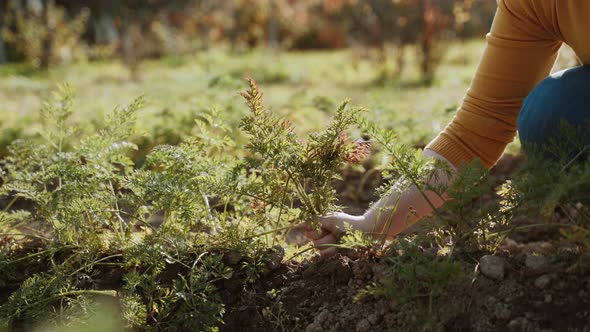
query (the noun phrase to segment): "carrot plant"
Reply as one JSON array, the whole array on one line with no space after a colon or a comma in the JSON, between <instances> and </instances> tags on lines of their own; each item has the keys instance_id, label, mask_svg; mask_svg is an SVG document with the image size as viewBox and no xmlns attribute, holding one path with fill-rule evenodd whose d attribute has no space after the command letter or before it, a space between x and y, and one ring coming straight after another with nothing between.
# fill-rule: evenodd
<instances>
[{"instance_id":1,"label":"carrot plant","mask_svg":"<svg viewBox=\"0 0 590 332\"><path fill-rule=\"evenodd\" d=\"M198 123L195 135L176 147L160 146L151 153L142 167L138 169L130 157L136 146L131 140L142 100L138 99L128 106L117 108L108 118L106 127L95 134L85 135L77 131L71 117L74 112L72 91L65 87L42 109L42 124L40 141L17 141L10 147L10 155L1 162L1 179L0 196L9 202L0 212L0 220L4 236L0 261L6 297L0 307L0 322L15 327L48 321L57 326L70 324L95 312L102 298L116 296L129 326L150 329L170 328L202 330L218 324L223 310L214 285L218 280L229 278L232 270L222 262L222 254L211 253L224 247L222 238L215 235L218 219L230 220L222 213L217 213L209 202L212 197L221 198L213 188L216 182L223 178L228 167L220 152L229 142L222 127L215 126L213 114L205 114ZM266 249L263 243L251 240L248 247L241 245L244 250L261 251ZM149 222L163 210L164 225L157 228ZM219 135L215 141L209 138L210 131ZM171 278L162 277L163 273L173 273ZM120 275L112 280L110 272ZM194 315L194 321L185 319Z\"/></svg>"},{"instance_id":2,"label":"carrot plant","mask_svg":"<svg viewBox=\"0 0 590 332\"><path fill-rule=\"evenodd\" d=\"M452 186L440 187L430 185L432 177L450 174L441 162L422 158L419 151L398 143L396 135L364 120L361 111L344 102L336 109L332 122L322 131L300 137L289 122L264 108L261 90L252 79L243 95L249 112L239 124L248 142L239 154L226 153L238 149L220 111L200 113L192 134L177 145L157 145L139 164L131 157L137 149L135 126L144 100L140 98L108 115L105 127L92 134L80 131L71 117L75 110L72 92L64 86L43 108L40 135L36 140L18 140L10 146L9 154L0 163L0 327L27 328L42 321L59 328L88 320L104 302L115 303L127 328L143 330L213 330L222 323L225 309L221 288L228 283L236 295L261 283L282 261L285 231L304 222L314 227L318 217L338 210L337 195L332 186L344 164L358 162L369 154L370 142L350 140L349 136L363 133L379 145L389 161L380 168L388 180L380 193L416 186L424 195L428 191L454 198L445 209L434 209L434 216L443 222L434 239L441 248L473 245L478 250L492 250L502 239L513 215L542 202L545 212L557 208L570 219L568 226L560 224L564 237L580 247L588 249L588 214L586 208L587 164L566 162L550 168L552 174L526 172L501 188L502 201L485 210L476 198L489 189L486 172L476 165L460 169ZM414 245L402 248L412 255L391 260L396 269L373 292L384 295L395 293L403 286L390 286L400 281L408 283L408 297L427 291L432 306L455 277L457 269L449 260L432 262L418 256ZM363 248L376 244L358 232L349 231L340 247ZM283 325L288 318L282 310L272 319ZM427 279L417 282L412 281L418 272Z\"/></svg>"},{"instance_id":3,"label":"carrot plant","mask_svg":"<svg viewBox=\"0 0 590 332\"><path fill-rule=\"evenodd\" d=\"M250 180L247 185L239 189L241 193L252 198L251 204L257 209L263 210L267 207L276 211L274 223L278 226L285 222L298 223L302 221L312 224L315 217L337 211L336 200L336 193L332 186L332 182L339 177L339 171L346 162L357 162L369 155L370 143L365 141L352 141L348 139L347 130L361 122L362 110L349 107L347 100L337 108L333 120L324 131L310 134L306 139L299 138L288 120L278 117L264 108L262 93L254 81L249 79L250 89L242 93L251 112L243 119L240 127L246 134L250 141L246 148L250 154L233 172L245 174Z\"/></svg>"},{"instance_id":4,"label":"carrot plant","mask_svg":"<svg viewBox=\"0 0 590 332\"><path fill-rule=\"evenodd\" d=\"M243 94L251 113L242 120L241 127L249 140L243 160L225 152L234 146L230 130L215 111L205 112L199 116L192 135L176 146L164 145L154 148L138 166L131 157L137 148L135 126L143 101L139 99L109 114L103 129L89 134L79 131L71 118L75 111L71 89L64 87L42 109L42 124L38 140L20 140L11 145L9 155L0 162L0 198L6 202L0 213L3 236L0 263L6 296L0 308L0 320L7 326L17 327L47 321L58 327L84 320L96 310L105 297L115 297L128 327L144 329L208 330L221 323L224 309L218 290L219 283L230 278L240 280L243 287L258 282L263 275L280 263L282 251L275 246L280 231L305 221L312 224L314 217L337 210L336 195L331 185L344 163L358 161L368 153L368 143L357 143L347 139L347 130L359 122L360 111L343 104L337 109L333 122L323 131L299 140L289 122L262 108L262 95L254 81L249 80L249 90Z\"/></svg>"}]
</instances>

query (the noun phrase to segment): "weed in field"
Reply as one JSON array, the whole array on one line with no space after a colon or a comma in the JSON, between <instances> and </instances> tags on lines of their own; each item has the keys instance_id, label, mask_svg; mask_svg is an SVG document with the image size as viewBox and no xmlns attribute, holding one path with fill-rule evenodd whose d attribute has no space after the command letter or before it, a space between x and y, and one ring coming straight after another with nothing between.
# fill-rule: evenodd
<instances>
[{"instance_id":1,"label":"weed in field","mask_svg":"<svg viewBox=\"0 0 590 332\"><path fill-rule=\"evenodd\" d=\"M462 269L460 264L447 258L430 258L423 254L419 246L420 238L416 237L412 239L404 238L399 240L386 259L386 268L385 273L381 280L360 292L357 299L370 295L377 296L383 296L396 303L399 313L397 317L399 326L408 330L436 330L436 324L440 308L446 300L452 286L466 277L465 273Z\"/></svg>"},{"instance_id":2,"label":"weed in field","mask_svg":"<svg viewBox=\"0 0 590 332\"><path fill-rule=\"evenodd\" d=\"M509 209L512 215L524 215L537 222L526 225L514 225L514 230L548 227L553 228L560 233L564 245L573 246L579 251L587 253L590 248L590 214L588 210L590 203L588 194L590 187L590 162L588 155L587 134L579 127L566 122L562 122L555 136L544 147L525 145L527 159L521 170L514 177L511 181L507 182L500 193L503 198L502 204L504 209Z\"/></svg>"},{"instance_id":3,"label":"weed in field","mask_svg":"<svg viewBox=\"0 0 590 332\"><path fill-rule=\"evenodd\" d=\"M464 251L495 251L503 238L489 235L493 232L506 227L510 220L509 209L501 209L498 200L487 201L480 198L493 189L489 173L477 160L472 163L463 165L459 167L452 185L429 189L440 194L445 193L450 199L440 210L443 217L443 227L436 229L434 233L440 247L444 247L444 239L449 238L451 255L456 247Z\"/></svg>"},{"instance_id":4,"label":"weed in field","mask_svg":"<svg viewBox=\"0 0 590 332\"><path fill-rule=\"evenodd\" d=\"M296 325L299 320L298 316L294 318L289 315L289 314L282 299L282 295L279 290L273 289L267 292L267 297L271 300L271 304L262 310L262 315L266 317L272 324L274 328L273 331L291 331L303 328ZM292 325L295 324L295 327Z\"/></svg>"}]
</instances>

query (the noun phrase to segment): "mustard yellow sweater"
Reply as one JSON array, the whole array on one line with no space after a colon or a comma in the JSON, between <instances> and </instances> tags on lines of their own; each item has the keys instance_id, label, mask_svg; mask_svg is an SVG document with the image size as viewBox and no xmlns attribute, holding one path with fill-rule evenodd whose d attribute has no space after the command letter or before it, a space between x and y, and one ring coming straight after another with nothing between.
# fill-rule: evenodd
<instances>
[{"instance_id":1,"label":"mustard yellow sweater","mask_svg":"<svg viewBox=\"0 0 590 332\"><path fill-rule=\"evenodd\" d=\"M462 162L479 158L485 166L490 167L500 158L507 144L513 141L516 133L518 114L524 99L537 84L548 75L555 61L558 51L563 41L573 49L583 64L590 64L590 0L498 0L498 9L491 30L487 37L487 46L470 87L457 113L452 121L427 147L443 156L456 166Z\"/></svg>"}]
</instances>

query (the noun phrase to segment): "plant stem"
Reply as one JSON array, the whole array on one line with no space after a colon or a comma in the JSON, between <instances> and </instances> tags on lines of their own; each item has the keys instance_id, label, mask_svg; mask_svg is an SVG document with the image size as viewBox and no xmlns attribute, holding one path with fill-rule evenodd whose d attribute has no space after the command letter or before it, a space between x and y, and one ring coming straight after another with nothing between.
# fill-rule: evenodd
<instances>
[{"instance_id":1,"label":"plant stem","mask_svg":"<svg viewBox=\"0 0 590 332\"><path fill-rule=\"evenodd\" d=\"M500 236L505 233L509 233L514 231L539 227L556 227L561 228L559 227L568 228L573 228L582 232L590 234L590 230L587 230L581 227L576 225L562 224L533 224L531 225L517 226L504 231L500 231L493 233L488 234L488 238L493 237Z\"/></svg>"},{"instance_id":2,"label":"plant stem","mask_svg":"<svg viewBox=\"0 0 590 332\"><path fill-rule=\"evenodd\" d=\"M288 175L283 192L283 193L280 204L279 214L278 214L276 226L279 226L281 221L281 216L282 216L285 198L287 193L289 184L291 179L291 175L289 172ZM276 233L273 237L272 242L272 246L274 246L275 244ZM277 232L280 230L276 228Z\"/></svg>"},{"instance_id":3,"label":"plant stem","mask_svg":"<svg viewBox=\"0 0 590 332\"><path fill-rule=\"evenodd\" d=\"M410 180L416 187L425 200L432 209L436 216L442 221L448 224L448 221L442 216L438 210L427 196L423 189L419 186L418 181L410 172L407 167L402 161L393 150L390 146L377 137L376 136L376 140L386 148L400 166L405 174L404 175L410 179Z\"/></svg>"},{"instance_id":4,"label":"plant stem","mask_svg":"<svg viewBox=\"0 0 590 332\"><path fill-rule=\"evenodd\" d=\"M303 187L300 182L296 181L296 189L299 197L308 210L314 214L319 214L317 210L314 208L313 204L310 200Z\"/></svg>"},{"instance_id":5,"label":"plant stem","mask_svg":"<svg viewBox=\"0 0 590 332\"><path fill-rule=\"evenodd\" d=\"M567 163L563 166L560 172L561 173L562 173L568 168L585 152L589 149L590 149L590 145L587 145Z\"/></svg>"},{"instance_id":6,"label":"plant stem","mask_svg":"<svg viewBox=\"0 0 590 332\"><path fill-rule=\"evenodd\" d=\"M3 213L4 211L4 213L8 211L16 201L18 197L19 196L15 196L2 211Z\"/></svg>"},{"instance_id":7,"label":"plant stem","mask_svg":"<svg viewBox=\"0 0 590 332\"><path fill-rule=\"evenodd\" d=\"M70 275L70 277L74 276L74 275L88 267L89 267L95 264L112 258L119 257L123 257L123 255L121 254L116 254L108 256L107 256L97 260L91 263L86 264L73 272Z\"/></svg>"},{"instance_id":8,"label":"plant stem","mask_svg":"<svg viewBox=\"0 0 590 332\"><path fill-rule=\"evenodd\" d=\"M0 233L0 236L18 236L29 237L38 239L46 241L50 241L50 239L45 237L30 234L18 233Z\"/></svg>"},{"instance_id":9,"label":"plant stem","mask_svg":"<svg viewBox=\"0 0 590 332\"><path fill-rule=\"evenodd\" d=\"M109 181L109 184L111 192L114 198L114 210L115 215L119 221L120 228L120 232L116 232L120 240L123 241L125 240L125 220L121 217L120 212L119 214L120 210L118 203L118 198L114 188L113 183L112 181Z\"/></svg>"},{"instance_id":10,"label":"plant stem","mask_svg":"<svg viewBox=\"0 0 590 332\"><path fill-rule=\"evenodd\" d=\"M106 296L117 297L117 291L115 290L75 290L73 291L69 291L60 293L57 295L48 299L49 300L51 300L57 298L71 296L83 295L98 296Z\"/></svg>"},{"instance_id":11,"label":"plant stem","mask_svg":"<svg viewBox=\"0 0 590 332\"><path fill-rule=\"evenodd\" d=\"M311 246L309 247L304 249L294 254L288 258L287 257L286 261L290 261L296 257L299 256L308 251L315 249L315 247Z\"/></svg>"},{"instance_id":12,"label":"plant stem","mask_svg":"<svg viewBox=\"0 0 590 332\"><path fill-rule=\"evenodd\" d=\"M297 227L297 225L290 225L288 226L277 228L250 236L239 239L243 241L245 240L248 240L273 233L275 233L282 230L286 230L291 229Z\"/></svg>"},{"instance_id":13,"label":"plant stem","mask_svg":"<svg viewBox=\"0 0 590 332\"><path fill-rule=\"evenodd\" d=\"M18 262L24 260L39 256L41 256L48 253L55 252L58 250L56 249L73 248L77 246L64 246L60 248L52 248L41 251L18 258L9 262L10 264Z\"/></svg>"}]
</instances>

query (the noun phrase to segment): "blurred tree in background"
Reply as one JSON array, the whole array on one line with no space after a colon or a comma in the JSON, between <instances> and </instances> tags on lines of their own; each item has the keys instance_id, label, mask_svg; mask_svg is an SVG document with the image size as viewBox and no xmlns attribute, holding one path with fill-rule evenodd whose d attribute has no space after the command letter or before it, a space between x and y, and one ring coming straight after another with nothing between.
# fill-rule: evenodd
<instances>
[{"instance_id":1,"label":"blurred tree in background","mask_svg":"<svg viewBox=\"0 0 590 332\"><path fill-rule=\"evenodd\" d=\"M2 0L0 0L0 64L6 62L6 53L4 44L4 40L2 31L4 30L4 26L5 6L5 2Z\"/></svg>"},{"instance_id":2,"label":"blurred tree in background","mask_svg":"<svg viewBox=\"0 0 590 332\"><path fill-rule=\"evenodd\" d=\"M39 68L46 69L56 62L58 58L62 60L61 62L70 61L84 56L85 51L78 49L81 43L81 37L85 30L86 21L90 12L85 8L81 10L73 17L69 17L64 8L55 4L53 0L20 1L10 0L4 8L2 22L4 22L3 37L25 59Z\"/></svg>"},{"instance_id":3,"label":"blurred tree in background","mask_svg":"<svg viewBox=\"0 0 590 332\"><path fill-rule=\"evenodd\" d=\"M343 20L347 25L348 34L356 44L364 48L369 47L377 47L380 51L380 61L385 62L389 56L388 52L392 50L397 60L396 70L393 76L398 76L404 66L404 49L409 45L416 45L418 52L421 73L426 80L430 80L445 51L449 40L453 39L464 22L464 16L459 15L468 8L468 2L459 0L370 0L362 1L348 0L343 9Z\"/></svg>"},{"instance_id":4,"label":"blurred tree in background","mask_svg":"<svg viewBox=\"0 0 590 332\"><path fill-rule=\"evenodd\" d=\"M377 50L377 60L383 63L394 58L395 70L384 69L384 76L393 77L398 76L405 64L404 50L409 46L414 47L419 55L419 68L426 80L431 78L450 40L457 38L481 37L489 28L495 9L495 2L484 0L169 0L82 0L78 1L56 0L0 0L0 60L19 61L25 59L42 68L61 63L83 59L122 58L130 69L133 78L139 79L139 61L144 58L183 54L213 47L225 47L236 50L264 47L279 49L297 49L353 47L364 50Z\"/></svg>"}]
</instances>

